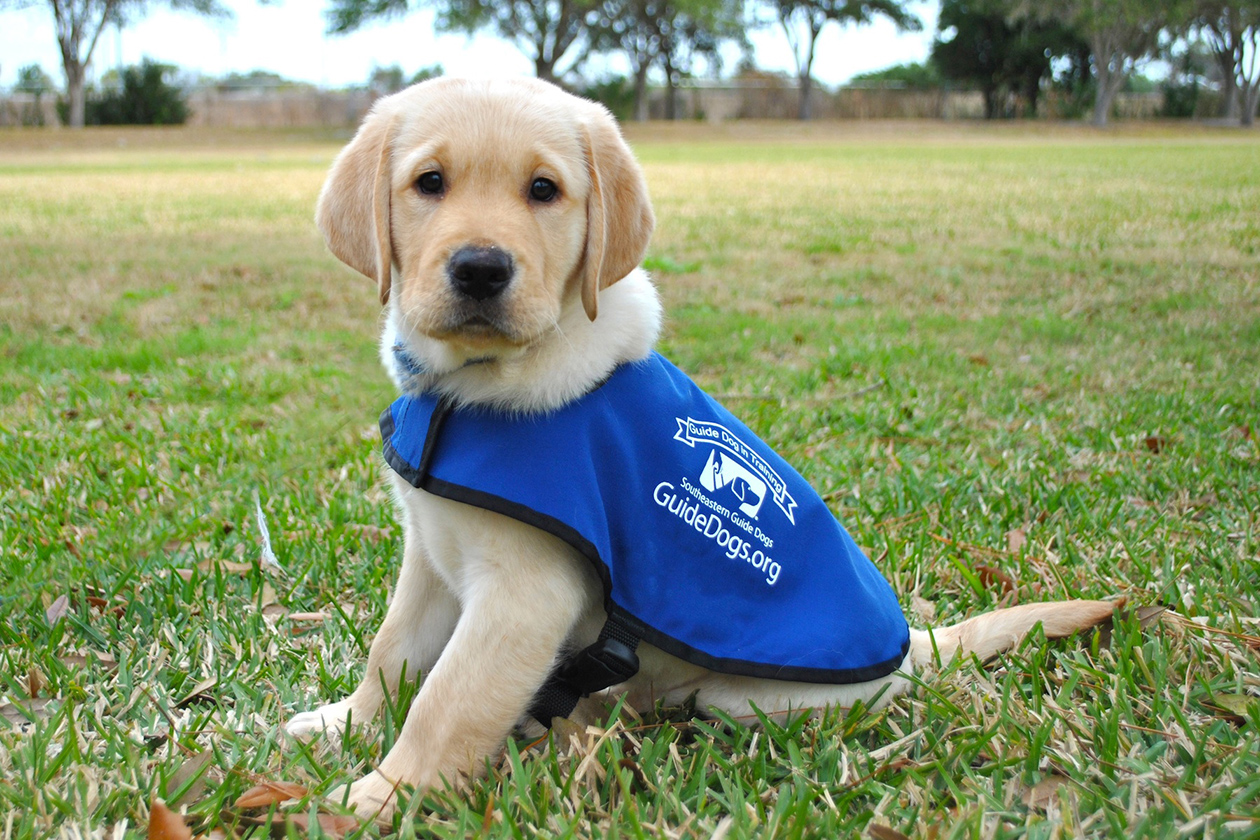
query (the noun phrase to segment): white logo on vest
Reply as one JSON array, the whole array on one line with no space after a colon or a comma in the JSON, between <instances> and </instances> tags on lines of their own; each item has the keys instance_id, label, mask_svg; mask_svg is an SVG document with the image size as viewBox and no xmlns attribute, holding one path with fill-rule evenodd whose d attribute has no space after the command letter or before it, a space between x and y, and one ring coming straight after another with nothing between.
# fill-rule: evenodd
<instances>
[{"instance_id":1,"label":"white logo on vest","mask_svg":"<svg viewBox=\"0 0 1260 840\"><path fill-rule=\"evenodd\" d=\"M674 439L694 448L697 442L707 443L716 448L710 454L699 479L703 487L712 493L727 486L741 503L740 508L748 517L757 518L768 490L788 521L795 525L794 513L797 503L788 492L786 483L773 468L759 454L721 424L688 418L677 418L678 430Z\"/></svg>"}]
</instances>

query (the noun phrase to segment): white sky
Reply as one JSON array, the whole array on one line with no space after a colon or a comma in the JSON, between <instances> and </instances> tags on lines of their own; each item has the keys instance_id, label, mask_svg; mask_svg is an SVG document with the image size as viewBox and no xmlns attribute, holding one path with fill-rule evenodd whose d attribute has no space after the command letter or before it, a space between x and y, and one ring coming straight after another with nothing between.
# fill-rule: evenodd
<instances>
[{"instance_id":1,"label":"white sky","mask_svg":"<svg viewBox=\"0 0 1260 840\"><path fill-rule=\"evenodd\" d=\"M368 26L347 36L325 36L324 2L284 0L263 7L247 0L224 0L235 12L235 20L219 22L157 8L148 17L118 33L114 28L103 35L93 57L92 78L117 65L137 64L144 56L177 66L183 71L218 77L232 71L269 70L289 79L336 87L366 83L373 67L399 65L407 76L438 63L451 75L532 75L532 65L514 45L489 35L437 35L431 10ZM829 86L842 83L857 73L926 58L935 29L936 2L920 2L911 8L924 20L924 32L901 35L884 19L862 28L828 26L820 37L813 75ZM40 2L30 9L0 12L0 89L15 85L19 68L37 62L60 83L64 81L49 4ZM792 71L792 56L778 23L751 33L757 64L764 69ZM616 61L610 69L625 73L625 67ZM739 56L733 53L726 69L732 69ZM599 59L588 67L599 70Z\"/></svg>"}]
</instances>

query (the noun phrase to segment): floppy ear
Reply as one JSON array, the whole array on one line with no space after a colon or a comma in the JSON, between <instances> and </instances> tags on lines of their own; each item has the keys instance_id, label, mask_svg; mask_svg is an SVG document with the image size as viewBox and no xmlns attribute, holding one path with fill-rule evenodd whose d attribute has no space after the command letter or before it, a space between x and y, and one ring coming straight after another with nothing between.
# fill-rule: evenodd
<instances>
[{"instance_id":1,"label":"floppy ear","mask_svg":"<svg viewBox=\"0 0 1260 840\"><path fill-rule=\"evenodd\" d=\"M591 186L587 209L588 230L583 265L581 297L586 314L593 322L597 314L598 292L623 278L639 264L644 257L654 225L654 217L642 172L625 142L612 116L600 106L597 118L585 127L588 168Z\"/></svg>"},{"instance_id":2,"label":"floppy ear","mask_svg":"<svg viewBox=\"0 0 1260 840\"><path fill-rule=\"evenodd\" d=\"M316 222L333 254L345 263L378 283L381 305L389 301L393 255L390 234L391 155L393 115L375 111L369 115L352 140L342 151L334 162L317 202Z\"/></svg>"}]
</instances>

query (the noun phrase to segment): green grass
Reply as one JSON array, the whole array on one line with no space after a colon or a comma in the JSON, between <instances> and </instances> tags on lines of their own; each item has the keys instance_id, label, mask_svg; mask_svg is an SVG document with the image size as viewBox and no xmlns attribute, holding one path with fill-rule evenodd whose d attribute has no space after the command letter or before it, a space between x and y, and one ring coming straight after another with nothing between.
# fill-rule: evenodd
<instances>
[{"instance_id":1,"label":"green grass","mask_svg":"<svg viewBox=\"0 0 1260 840\"><path fill-rule=\"evenodd\" d=\"M1101 134L1069 127L886 125L658 127L631 132L657 202L659 225L649 259L670 312L662 349L799 466L887 574L920 627L1018 600L1119 596L1176 610L1144 628L1133 618L1107 639L1047 643L1038 637L986 668L963 661L879 714L839 710L787 727L627 710L563 750L514 742L469 792L432 792L411 805L401 836L845 837L882 824L912 837L1260 837L1260 444L1260 136L1158 127ZM6 837L145 831L151 796L178 803L199 833L251 831L234 799L260 779L295 781L320 794L365 772L391 744L406 703L340 743L290 744L278 730L288 715L352 689L395 573L401 538L381 483L374 418L392 396L375 358L375 290L327 255L309 219L336 140L312 135L113 131L0 134L0 706L0 823ZM284 574L260 570L253 493L265 507Z\"/></svg>"}]
</instances>

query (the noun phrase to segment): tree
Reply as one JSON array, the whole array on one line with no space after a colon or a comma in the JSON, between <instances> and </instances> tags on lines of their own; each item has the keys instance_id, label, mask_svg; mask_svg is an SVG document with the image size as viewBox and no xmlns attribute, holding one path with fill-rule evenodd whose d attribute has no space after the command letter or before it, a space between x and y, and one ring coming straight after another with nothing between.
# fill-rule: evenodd
<instances>
[{"instance_id":1,"label":"tree","mask_svg":"<svg viewBox=\"0 0 1260 840\"><path fill-rule=\"evenodd\" d=\"M1019 7L1024 16L1034 20L1051 21L1058 20L1076 31L1089 45L1097 88L1092 122L1097 126L1106 125L1116 96L1141 62L1157 54L1161 31L1183 19L1186 13L1182 0L1167 2L1160 0L1022 0Z\"/></svg>"},{"instance_id":2,"label":"tree","mask_svg":"<svg viewBox=\"0 0 1260 840\"><path fill-rule=\"evenodd\" d=\"M664 35L663 29L668 25L665 18L669 4L667 0L607 0L598 7L598 13L591 31L593 49L597 51L622 51L630 62L633 91L633 116L636 121L645 121L648 117L647 79L651 67L659 61Z\"/></svg>"},{"instance_id":3,"label":"tree","mask_svg":"<svg viewBox=\"0 0 1260 840\"><path fill-rule=\"evenodd\" d=\"M47 4L52 13L67 86L68 118L70 127L77 128L84 126L86 95L85 90L87 74L96 46L104 29L111 24L121 27L144 16L152 4L147 0L0 0L0 10ZM216 0L167 0L166 4L175 10L190 11L204 16L224 18L232 16L230 10Z\"/></svg>"},{"instance_id":4,"label":"tree","mask_svg":"<svg viewBox=\"0 0 1260 840\"><path fill-rule=\"evenodd\" d=\"M30 64L19 69L16 90L30 94L35 98L33 107L27 108L22 116L22 123L28 125L44 125L43 96L55 90L55 82L43 69L39 64Z\"/></svg>"},{"instance_id":5,"label":"tree","mask_svg":"<svg viewBox=\"0 0 1260 840\"><path fill-rule=\"evenodd\" d=\"M573 70L586 54L580 55L561 70L563 58L579 45L586 33L588 18L594 14L595 0L441 0L437 7L439 28L443 30L472 32L487 26L502 37L519 45L533 64L538 78L554 82ZM332 0L327 12L330 33L346 34L373 20L399 17L419 8L421 3L412 3L407 0Z\"/></svg>"},{"instance_id":6,"label":"tree","mask_svg":"<svg viewBox=\"0 0 1260 840\"><path fill-rule=\"evenodd\" d=\"M1056 21L1025 17L1011 17L1001 0L943 0L938 22L941 34L933 42L931 60L946 78L978 86L984 98L986 118L992 119L1006 114L1005 103L1011 94L1019 94L1029 116L1035 116L1043 80L1051 76L1053 60L1079 49L1081 45L1074 33Z\"/></svg>"},{"instance_id":7,"label":"tree","mask_svg":"<svg viewBox=\"0 0 1260 840\"><path fill-rule=\"evenodd\" d=\"M1260 0L1199 0L1195 3L1192 24L1206 39L1221 71L1224 117L1238 118L1243 125L1253 125L1257 112L1257 102L1260 98Z\"/></svg>"},{"instance_id":8,"label":"tree","mask_svg":"<svg viewBox=\"0 0 1260 840\"><path fill-rule=\"evenodd\" d=\"M902 31L920 31L923 23L906 9L910 0L773 0L772 7L793 52L800 94L798 116L803 121L811 118L812 65L814 60L817 40L821 31L827 23L833 21L841 25L853 24L858 25L867 24L880 16L888 18Z\"/></svg>"},{"instance_id":9,"label":"tree","mask_svg":"<svg viewBox=\"0 0 1260 840\"><path fill-rule=\"evenodd\" d=\"M119 84L99 98L87 101L86 123L102 125L173 125L185 123L189 113L184 93L179 87L168 80L177 68L145 58L141 65L124 68L120 73Z\"/></svg>"},{"instance_id":10,"label":"tree","mask_svg":"<svg viewBox=\"0 0 1260 840\"><path fill-rule=\"evenodd\" d=\"M575 64L579 64L589 53L622 52L630 63L634 120L648 119L647 83L650 70L657 67L664 75L667 88L667 116L672 119L676 111L676 85L680 78L691 73L695 58L702 56L715 63L720 61L718 46L728 40L743 41L742 0L598 0L586 22L584 52Z\"/></svg>"}]
</instances>

